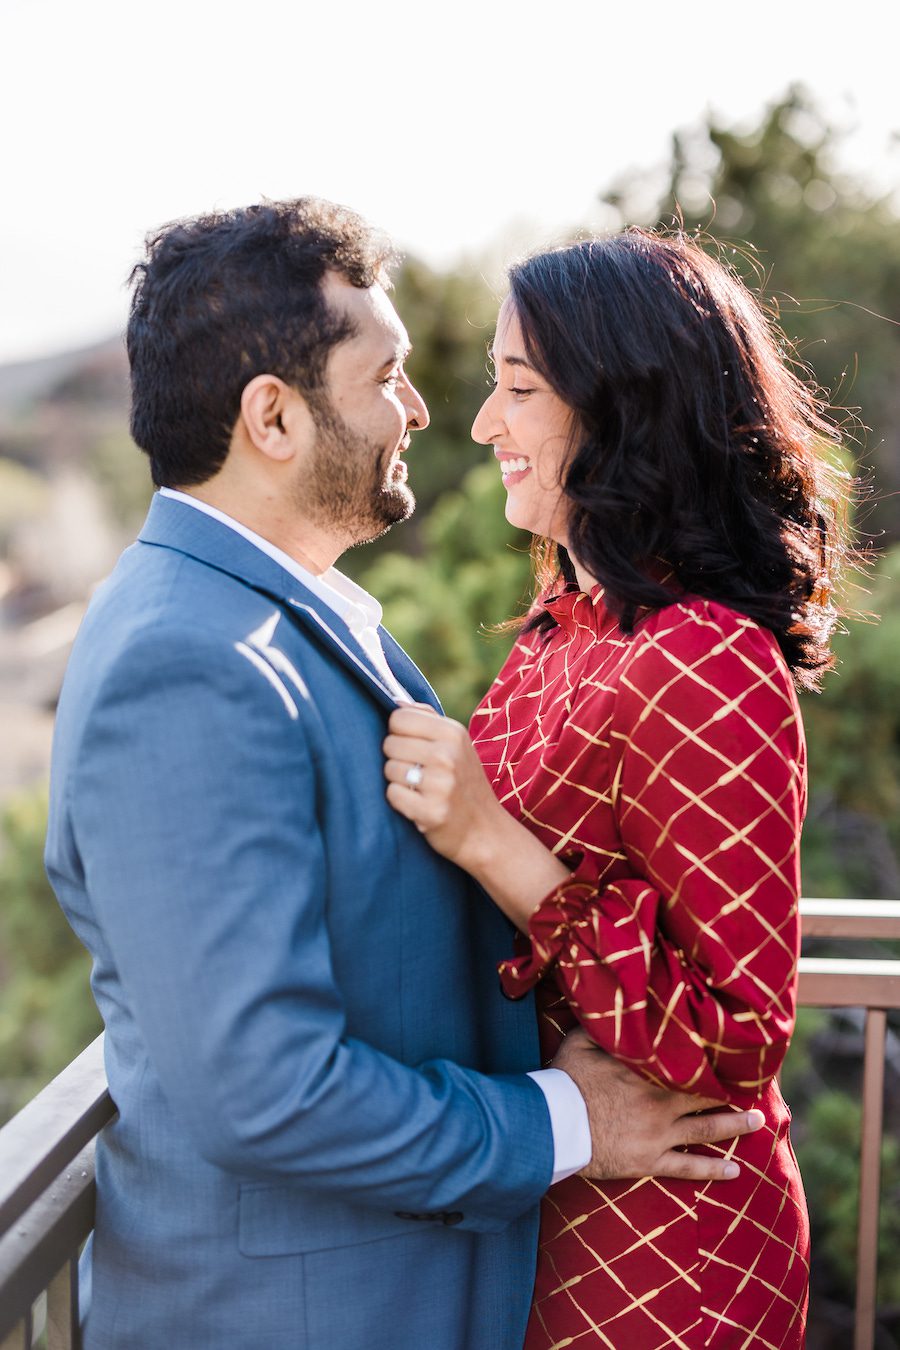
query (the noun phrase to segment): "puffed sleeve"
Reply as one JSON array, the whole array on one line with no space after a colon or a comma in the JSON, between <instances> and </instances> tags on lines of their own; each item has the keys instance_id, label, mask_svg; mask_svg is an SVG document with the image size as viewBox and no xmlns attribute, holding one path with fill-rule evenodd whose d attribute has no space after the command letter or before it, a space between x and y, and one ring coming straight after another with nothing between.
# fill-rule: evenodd
<instances>
[{"instance_id":1,"label":"puffed sleeve","mask_svg":"<svg viewBox=\"0 0 900 1350\"><path fill-rule=\"evenodd\" d=\"M772 635L737 613L705 601L670 606L652 618L634 640L633 654L622 671L609 738L613 806L629 875L604 886L598 879L599 862L586 855L571 876L539 904L530 922L530 951L500 967L504 991L516 998L551 968L580 1021L602 1048L658 1084L749 1105L780 1066L793 1029L799 932L799 838L805 804L805 748L791 679Z\"/></svg>"}]
</instances>

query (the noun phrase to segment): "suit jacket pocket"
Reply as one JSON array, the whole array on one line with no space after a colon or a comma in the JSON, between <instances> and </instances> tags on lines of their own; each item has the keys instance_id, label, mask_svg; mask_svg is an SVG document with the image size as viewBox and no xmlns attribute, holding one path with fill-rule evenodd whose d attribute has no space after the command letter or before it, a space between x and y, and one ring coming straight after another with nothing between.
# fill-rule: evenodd
<instances>
[{"instance_id":1,"label":"suit jacket pocket","mask_svg":"<svg viewBox=\"0 0 900 1350\"><path fill-rule=\"evenodd\" d=\"M242 1254L252 1257L293 1255L350 1246L414 1232L421 1226L386 1211L353 1206L339 1200L317 1196L297 1187L247 1184L240 1186L238 1247Z\"/></svg>"}]
</instances>

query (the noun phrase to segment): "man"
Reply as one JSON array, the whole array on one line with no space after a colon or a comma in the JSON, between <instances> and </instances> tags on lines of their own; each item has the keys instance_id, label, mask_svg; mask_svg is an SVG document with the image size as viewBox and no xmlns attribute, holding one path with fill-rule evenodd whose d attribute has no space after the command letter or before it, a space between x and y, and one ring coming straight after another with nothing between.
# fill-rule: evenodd
<instances>
[{"instance_id":1,"label":"man","mask_svg":"<svg viewBox=\"0 0 900 1350\"><path fill-rule=\"evenodd\" d=\"M753 1125L745 1115L676 1119L705 1101L661 1095L574 1039L552 1070L529 1077L538 1060L532 1010L499 997L494 966L509 946L506 922L386 804L381 745L390 711L403 699L437 703L425 680L381 628L377 604L331 568L344 549L379 534L413 510L403 455L428 412L404 373L409 339L384 290L387 247L354 213L311 198L178 223L155 238L137 274L128 338L133 384L132 430L160 487L141 535L93 601L72 655L57 719L47 864L62 905L94 957L93 989L105 1020L109 1085L120 1114L97 1144L98 1200L85 1350L320 1347L324 1350L518 1350L526 1320L534 1262L537 1200L553 1178L588 1164L594 1175L725 1175L722 1160L673 1152L674 1145L730 1136Z\"/></svg>"}]
</instances>

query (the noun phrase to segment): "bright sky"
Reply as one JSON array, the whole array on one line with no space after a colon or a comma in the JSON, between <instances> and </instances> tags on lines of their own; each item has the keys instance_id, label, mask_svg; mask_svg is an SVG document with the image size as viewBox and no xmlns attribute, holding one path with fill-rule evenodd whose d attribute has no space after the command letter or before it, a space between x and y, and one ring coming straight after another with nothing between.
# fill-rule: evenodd
<instances>
[{"instance_id":1,"label":"bright sky","mask_svg":"<svg viewBox=\"0 0 900 1350\"><path fill-rule=\"evenodd\" d=\"M317 0L148 0L0 0L2 172L0 227L0 362L21 359L104 338L122 327L127 310L126 278L148 229L182 214L310 192L348 203L388 229L403 248L441 266L492 248L540 244L569 224L590 223L597 194L625 169L650 169L665 161L672 131L695 125L709 107L731 122L751 122L796 79L807 84L841 125L855 125L847 160L860 175L892 190L900 181L900 150L891 151L891 132L900 130L896 18L882 0L856 0L852 5L763 0L750 4L676 4L671 0L458 0L441 7L426 0Z\"/></svg>"}]
</instances>

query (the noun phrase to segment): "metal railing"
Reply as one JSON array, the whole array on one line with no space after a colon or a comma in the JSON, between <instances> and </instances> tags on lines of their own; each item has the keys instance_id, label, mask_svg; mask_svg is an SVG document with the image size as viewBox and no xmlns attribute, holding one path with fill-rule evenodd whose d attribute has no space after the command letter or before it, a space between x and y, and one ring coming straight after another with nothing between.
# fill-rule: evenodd
<instances>
[{"instance_id":1,"label":"metal railing","mask_svg":"<svg viewBox=\"0 0 900 1350\"><path fill-rule=\"evenodd\" d=\"M94 1147L96 1135L115 1114L104 1074L101 1035L0 1131L0 1350L31 1350L35 1330L35 1305L41 1301L46 1324L48 1350L76 1350L79 1345L77 1252L94 1225Z\"/></svg>"},{"instance_id":2,"label":"metal railing","mask_svg":"<svg viewBox=\"0 0 900 1350\"><path fill-rule=\"evenodd\" d=\"M0 1350L30 1350L44 1321L48 1350L79 1350L77 1252L93 1227L95 1136L115 1114L103 1071L101 1036L0 1131ZM900 1008L900 960L801 957L798 1001L802 1006L865 1009L866 1013L854 1350L872 1350L875 1334L877 1253L887 1011ZM806 900L801 903L804 938L859 939L900 939L900 901Z\"/></svg>"},{"instance_id":3,"label":"metal railing","mask_svg":"<svg viewBox=\"0 0 900 1350\"><path fill-rule=\"evenodd\" d=\"M798 998L800 1006L865 1009L860 1176L854 1350L871 1350L875 1336L877 1267L887 1024L887 1011L900 1008L900 960L801 957ZM900 901L804 900L801 905L803 939L822 938L844 941L900 939Z\"/></svg>"}]
</instances>

